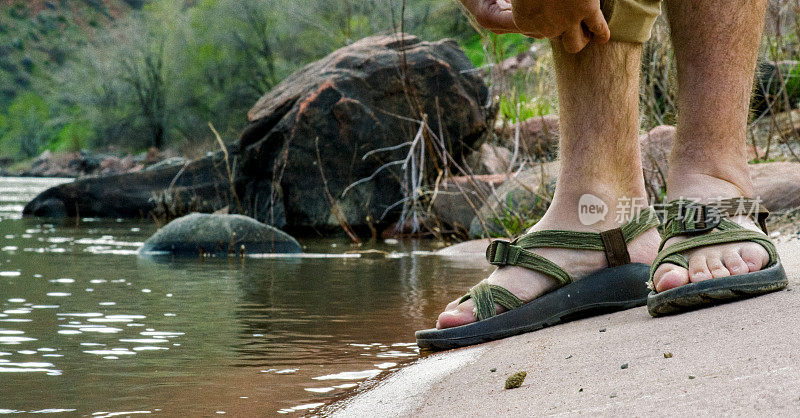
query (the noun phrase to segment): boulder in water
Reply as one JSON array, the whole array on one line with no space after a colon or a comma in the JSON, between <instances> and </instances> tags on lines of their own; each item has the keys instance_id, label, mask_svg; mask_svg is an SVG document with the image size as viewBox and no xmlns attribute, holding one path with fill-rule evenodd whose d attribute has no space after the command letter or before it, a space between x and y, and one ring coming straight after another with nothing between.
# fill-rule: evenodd
<instances>
[{"instance_id":1,"label":"boulder in water","mask_svg":"<svg viewBox=\"0 0 800 418\"><path fill-rule=\"evenodd\" d=\"M175 255L231 255L277 253L302 253L302 247L293 237L277 229L242 215L223 215L192 213L171 222L158 231L146 241L139 254L146 255L168 254Z\"/></svg>"}]
</instances>

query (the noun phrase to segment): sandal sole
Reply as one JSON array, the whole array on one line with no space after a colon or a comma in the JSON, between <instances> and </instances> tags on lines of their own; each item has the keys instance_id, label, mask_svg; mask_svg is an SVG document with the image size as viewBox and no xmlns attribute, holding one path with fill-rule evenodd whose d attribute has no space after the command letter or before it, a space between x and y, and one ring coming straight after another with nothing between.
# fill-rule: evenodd
<instances>
[{"instance_id":1,"label":"sandal sole","mask_svg":"<svg viewBox=\"0 0 800 418\"><path fill-rule=\"evenodd\" d=\"M654 317L676 314L705 307L757 296L786 288L789 280L779 259L773 266L760 271L739 275L707 280L695 283L691 283L659 293L651 292L647 299L648 312Z\"/></svg>"},{"instance_id":2,"label":"sandal sole","mask_svg":"<svg viewBox=\"0 0 800 418\"><path fill-rule=\"evenodd\" d=\"M443 350L469 346L538 330L542 328L574 320L637 307L645 305L650 290L647 286L650 266L642 263L632 263L626 265L602 270L533 300L520 307L481 321L452 328L420 330L415 333L418 346L423 349Z\"/></svg>"}]
</instances>

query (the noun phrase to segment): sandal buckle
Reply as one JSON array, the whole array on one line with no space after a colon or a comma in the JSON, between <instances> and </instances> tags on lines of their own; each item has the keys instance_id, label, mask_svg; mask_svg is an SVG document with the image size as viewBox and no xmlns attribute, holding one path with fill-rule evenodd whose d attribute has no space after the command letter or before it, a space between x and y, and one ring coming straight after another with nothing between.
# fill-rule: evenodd
<instances>
[{"instance_id":1,"label":"sandal buckle","mask_svg":"<svg viewBox=\"0 0 800 418\"><path fill-rule=\"evenodd\" d=\"M502 240L496 240L491 243L487 249L486 257L488 262L493 265L499 266L503 266L508 265L508 258L511 242Z\"/></svg>"},{"instance_id":2,"label":"sandal buckle","mask_svg":"<svg viewBox=\"0 0 800 418\"><path fill-rule=\"evenodd\" d=\"M695 204L689 204L680 206L679 214L677 219L680 223L680 232L683 234L698 234L710 231L717 227L720 223L723 216L719 209L714 206ZM692 220L694 223L692 228L687 227L687 220ZM687 212L690 208L696 209L690 217Z\"/></svg>"}]
</instances>

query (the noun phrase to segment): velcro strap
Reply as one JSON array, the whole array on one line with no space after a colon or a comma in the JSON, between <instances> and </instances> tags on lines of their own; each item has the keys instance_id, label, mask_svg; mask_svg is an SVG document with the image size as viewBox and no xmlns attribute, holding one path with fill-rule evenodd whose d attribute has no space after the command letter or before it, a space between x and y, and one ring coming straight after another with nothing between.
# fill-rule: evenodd
<instances>
[{"instance_id":1,"label":"velcro strap","mask_svg":"<svg viewBox=\"0 0 800 418\"><path fill-rule=\"evenodd\" d=\"M718 227L722 219L721 213L715 208L711 208L689 200L680 200L669 203L666 207L664 223L662 229L663 240L678 236L687 236L700 235L709 232Z\"/></svg>"},{"instance_id":2,"label":"velcro strap","mask_svg":"<svg viewBox=\"0 0 800 418\"><path fill-rule=\"evenodd\" d=\"M600 233L603 244L606 257L609 267L615 267L628 264L630 263L630 257L623 231L619 228L608 230Z\"/></svg>"}]
</instances>

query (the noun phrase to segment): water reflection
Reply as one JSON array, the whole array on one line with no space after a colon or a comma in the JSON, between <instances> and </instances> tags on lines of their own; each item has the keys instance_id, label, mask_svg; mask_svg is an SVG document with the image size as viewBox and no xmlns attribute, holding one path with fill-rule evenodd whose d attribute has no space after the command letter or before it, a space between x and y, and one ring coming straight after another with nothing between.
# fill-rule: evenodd
<instances>
[{"instance_id":1,"label":"water reflection","mask_svg":"<svg viewBox=\"0 0 800 418\"><path fill-rule=\"evenodd\" d=\"M365 381L415 358L419 353L413 341L413 330L428 326L442 306L487 273L483 269L461 268L430 254L430 245L412 241L376 245L390 256L371 260L347 252L352 249L342 240L307 240L305 257L265 256L242 259L140 259L132 254L155 229L153 225L141 222L84 219L50 223L20 218L0 209L0 380L0 413L59 411L91 416L120 416L161 412L171 415L212 415L222 411L234 415L265 415L265 411L304 414ZM14 187L34 192L19 180ZM0 195L10 187L0 180ZM5 203L20 206L9 197Z\"/></svg>"}]
</instances>

